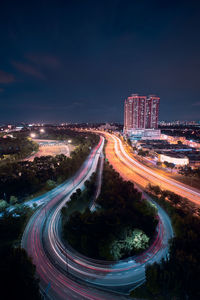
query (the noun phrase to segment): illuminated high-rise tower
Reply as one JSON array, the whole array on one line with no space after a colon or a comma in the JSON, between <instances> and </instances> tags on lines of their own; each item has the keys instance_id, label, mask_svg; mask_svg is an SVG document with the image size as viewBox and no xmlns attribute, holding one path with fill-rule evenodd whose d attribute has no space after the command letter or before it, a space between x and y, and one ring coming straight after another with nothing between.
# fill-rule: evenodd
<instances>
[{"instance_id":1,"label":"illuminated high-rise tower","mask_svg":"<svg viewBox=\"0 0 200 300\"><path fill-rule=\"evenodd\" d=\"M145 127L145 116L146 96L140 96L137 94L133 94L125 100L124 115L124 124L125 130L134 129L144 129Z\"/></svg>"},{"instance_id":2,"label":"illuminated high-rise tower","mask_svg":"<svg viewBox=\"0 0 200 300\"><path fill-rule=\"evenodd\" d=\"M124 109L124 132L127 132L132 130L147 129L157 129L158 127L158 122L159 104L160 98L156 96L152 95L148 96L149 97L144 96L140 96L137 94L133 94L125 100Z\"/></svg>"},{"instance_id":3,"label":"illuminated high-rise tower","mask_svg":"<svg viewBox=\"0 0 200 300\"><path fill-rule=\"evenodd\" d=\"M160 98L154 95L149 95L146 101L146 123L145 128L149 128L156 129L158 128L158 122L159 106Z\"/></svg>"}]
</instances>

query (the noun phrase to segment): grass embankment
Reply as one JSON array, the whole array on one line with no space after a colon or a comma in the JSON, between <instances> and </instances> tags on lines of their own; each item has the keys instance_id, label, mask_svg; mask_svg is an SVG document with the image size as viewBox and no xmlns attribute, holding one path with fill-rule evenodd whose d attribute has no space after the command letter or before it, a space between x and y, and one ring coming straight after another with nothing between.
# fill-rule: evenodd
<instances>
[{"instance_id":1,"label":"grass embankment","mask_svg":"<svg viewBox=\"0 0 200 300\"><path fill-rule=\"evenodd\" d=\"M200 178L192 177L185 176L178 174L174 175L176 174L169 174L170 177L176 180L181 182L182 183L197 189L200 190Z\"/></svg>"}]
</instances>

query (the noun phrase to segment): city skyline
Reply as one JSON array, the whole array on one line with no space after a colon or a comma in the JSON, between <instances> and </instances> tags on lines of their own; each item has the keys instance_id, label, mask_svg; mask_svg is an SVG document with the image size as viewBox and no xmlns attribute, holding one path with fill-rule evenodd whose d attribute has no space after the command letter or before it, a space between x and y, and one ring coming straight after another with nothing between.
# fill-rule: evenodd
<instances>
[{"instance_id":1,"label":"city skyline","mask_svg":"<svg viewBox=\"0 0 200 300\"><path fill-rule=\"evenodd\" d=\"M143 1L138 3L131 1L102 1L96 4L92 1L64 2L55 3L47 1L35 1L31 4L22 0L22 7L15 1L6 1L1 4L0 21L1 26L0 73L0 99L1 105L0 116L1 122L13 122L17 121L32 122L78 122L123 121L123 99L134 92L145 95L154 93L160 96L162 100L160 107L160 119L198 120L200 109L200 90L198 81L199 75L199 53L200 43L197 38L200 26L199 9L199 4L194 1L176 1L172 4L153 1Z\"/></svg>"}]
</instances>

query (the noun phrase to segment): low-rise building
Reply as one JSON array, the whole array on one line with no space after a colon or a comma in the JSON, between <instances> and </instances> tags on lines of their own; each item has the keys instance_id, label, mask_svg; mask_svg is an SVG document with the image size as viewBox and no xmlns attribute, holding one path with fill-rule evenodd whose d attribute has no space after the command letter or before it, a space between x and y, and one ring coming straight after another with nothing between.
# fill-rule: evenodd
<instances>
[{"instance_id":1,"label":"low-rise building","mask_svg":"<svg viewBox=\"0 0 200 300\"><path fill-rule=\"evenodd\" d=\"M171 143L167 141L169 140L148 140L144 141L139 141L136 145L137 149L141 149L144 151L148 151L149 154L155 161L172 163L178 166L190 165L191 167L196 168L200 166L200 153L199 149L197 149L193 148L188 145L180 143Z\"/></svg>"},{"instance_id":2,"label":"low-rise building","mask_svg":"<svg viewBox=\"0 0 200 300\"><path fill-rule=\"evenodd\" d=\"M158 129L134 129L129 130L131 131L127 130L127 134L128 138L132 141L144 140L148 140L153 139L153 140L158 139L160 139L161 131Z\"/></svg>"},{"instance_id":3,"label":"low-rise building","mask_svg":"<svg viewBox=\"0 0 200 300\"><path fill-rule=\"evenodd\" d=\"M188 157L185 156L181 154L173 153L175 152L170 152L166 154L166 153L159 152L157 153L158 157L158 161L162 162L163 163L165 162L172 163L176 166L184 166L189 164L189 160Z\"/></svg>"}]
</instances>

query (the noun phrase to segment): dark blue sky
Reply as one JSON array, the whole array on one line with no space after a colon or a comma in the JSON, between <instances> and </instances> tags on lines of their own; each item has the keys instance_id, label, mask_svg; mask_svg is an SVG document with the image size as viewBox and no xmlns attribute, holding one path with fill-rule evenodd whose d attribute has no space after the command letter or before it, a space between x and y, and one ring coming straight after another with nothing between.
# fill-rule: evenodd
<instances>
[{"instance_id":1,"label":"dark blue sky","mask_svg":"<svg viewBox=\"0 0 200 300\"><path fill-rule=\"evenodd\" d=\"M123 121L123 99L132 93L149 94L157 94L161 97L160 114L160 119L200 119L200 6L199 1L161 1L141 0L121 1L103 0L39 1L1 0L0 5L0 122L23 121L41 121L45 122L66 121L78 122L87 121Z\"/></svg>"}]
</instances>

